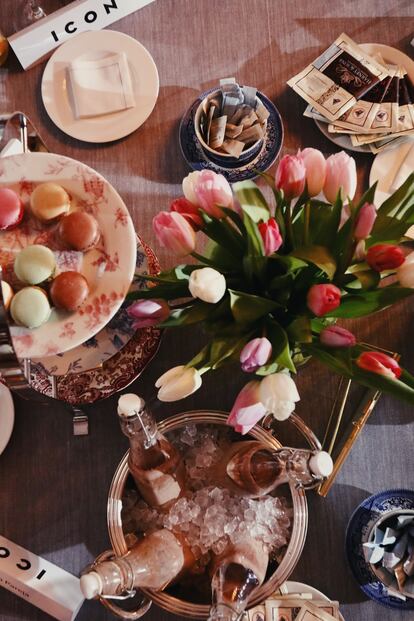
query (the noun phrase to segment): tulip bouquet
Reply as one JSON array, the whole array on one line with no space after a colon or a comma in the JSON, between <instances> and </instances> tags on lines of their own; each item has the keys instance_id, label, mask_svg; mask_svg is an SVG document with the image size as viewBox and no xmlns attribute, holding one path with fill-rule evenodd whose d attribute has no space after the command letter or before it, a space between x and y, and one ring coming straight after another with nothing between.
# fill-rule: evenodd
<instances>
[{"instance_id":1,"label":"tulip bouquet","mask_svg":"<svg viewBox=\"0 0 414 621\"><path fill-rule=\"evenodd\" d=\"M414 174L381 206L375 205L375 186L371 187L358 202L353 200L356 189L356 162L343 152L332 155L326 160L318 150L307 148L293 156L287 155L281 159L275 177L262 175L273 195L272 204L268 203L259 187L253 181L243 181L230 186L223 176L208 170L190 173L183 181L183 196L172 203L170 211L156 214L153 224L159 242L178 256L193 255L198 264L183 264L148 278L148 288L129 294L138 299L128 310L138 327L152 325L172 327L201 323L209 337L206 346L187 364L169 370L156 382L159 400L171 401L186 397L200 387L204 373L230 363L237 363L245 373L255 376L238 394L228 422L244 434L269 411L279 420L288 418L300 398L292 375L303 360L312 356L343 376L414 403L414 378L393 358L357 341L356 335L335 323L338 319L362 317L385 308L414 293L414 255L407 250L405 232L414 222ZM196 251L196 240L202 233L209 239L202 254Z\"/></svg>"}]
</instances>

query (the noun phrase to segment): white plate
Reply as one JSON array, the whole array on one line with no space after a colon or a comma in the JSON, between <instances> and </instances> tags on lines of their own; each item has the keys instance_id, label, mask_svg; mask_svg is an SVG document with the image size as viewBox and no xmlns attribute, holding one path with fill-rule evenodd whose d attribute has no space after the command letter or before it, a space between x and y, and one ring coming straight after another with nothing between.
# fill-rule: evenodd
<instances>
[{"instance_id":1,"label":"white plate","mask_svg":"<svg viewBox=\"0 0 414 621\"><path fill-rule=\"evenodd\" d=\"M313 598L317 599L321 599L329 602L331 600L319 590L309 585L303 583L292 581L288 581L283 584L283 594L294 593L308 593L312 594ZM339 613L340 619L344 621L344 619L341 613ZM285 586L288 592L286 593Z\"/></svg>"},{"instance_id":2,"label":"white plate","mask_svg":"<svg viewBox=\"0 0 414 621\"><path fill-rule=\"evenodd\" d=\"M25 213L22 223L12 230L0 232L0 262L4 270L4 278L14 287L19 284L13 272L13 263L16 253L26 246L34 243L46 245L55 252L59 271L75 269L82 272L89 284L89 296L77 311L70 313L53 309L50 319L39 328L33 329L11 326L11 333L16 353L20 358L34 358L52 355L72 349L98 333L114 315L122 304L134 276L137 246L134 227L125 204L112 186L97 172L76 160L48 153L27 153L0 159L0 186L12 187L19 195L25 206ZM29 197L36 184L48 181L59 182L71 195L71 210L82 209L92 214L97 220L101 234L101 240L97 247L84 253L63 252L55 233L56 225L45 226L32 216L28 207Z\"/></svg>"},{"instance_id":3,"label":"white plate","mask_svg":"<svg viewBox=\"0 0 414 621\"><path fill-rule=\"evenodd\" d=\"M145 47L132 37L115 31L106 30L86 32L72 38L58 48L49 60L44 71L41 88L43 103L50 118L65 133L80 140L96 143L110 142L121 138L131 133L143 124L153 110L158 96L159 80L157 68L152 57ZM108 54L108 52L115 53L125 52L129 66L136 105L132 108L106 115L76 120L72 107L68 90L67 77L67 67L72 60L82 58L90 60L100 58Z\"/></svg>"},{"instance_id":4,"label":"white plate","mask_svg":"<svg viewBox=\"0 0 414 621\"><path fill-rule=\"evenodd\" d=\"M413 83L414 81L414 61L404 53L397 49L386 45L374 43L367 43L365 44L359 44L361 48L370 55L380 54L386 63L400 65L404 66ZM364 145L356 147L352 145L350 137L345 134L333 134L328 132L328 124L315 119L316 124L320 130L330 141L344 149L356 152L363 152L372 153L368 145Z\"/></svg>"},{"instance_id":5,"label":"white plate","mask_svg":"<svg viewBox=\"0 0 414 621\"><path fill-rule=\"evenodd\" d=\"M0 381L0 454L3 452L9 441L14 425L14 406L10 390Z\"/></svg>"}]
</instances>

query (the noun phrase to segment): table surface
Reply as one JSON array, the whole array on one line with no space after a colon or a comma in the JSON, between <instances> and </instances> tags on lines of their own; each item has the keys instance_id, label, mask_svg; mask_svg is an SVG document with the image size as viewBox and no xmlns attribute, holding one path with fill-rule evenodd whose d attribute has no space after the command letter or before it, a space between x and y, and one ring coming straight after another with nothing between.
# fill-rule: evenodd
<instances>
[{"instance_id":1,"label":"table surface","mask_svg":"<svg viewBox=\"0 0 414 621\"><path fill-rule=\"evenodd\" d=\"M152 115L142 127L123 140L103 145L91 145L69 138L51 123L40 100L40 83L44 64L23 72L14 58L0 72L0 113L24 110L38 127L50 151L76 158L100 171L117 189L128 206L138 232L156 249L163 266L174 265L174 258L156 247L151 225L152 217L180 194L181 179L189 172L178 146L178 127L181 116L199 92L216 85L219 78L234 75L240 83L253 84L274 101L284 120L285 139L282 153L294 153L299 148L314 146L329 155L337 149L302 115L305 104L285 83L344 31L358 42L381 42L413 55L409 42L413 35L413 0L351 0L297 0L158 0L110 27L135 37L152 53L160 74L160 94ZM90 434L85 437L73 437L70 411L62 404L41 406L15 399L16 425L10 442L0 459L0 533L75 574L109 545L106 523L106 498L112 475L128 444L119 430L114 397L86 408L90 422ZM414 426L412 408L383 396L326 500L309 493L309 531L304 551L292 578L310 584L339 601L346 621L413 620L414 612L389 611L366 599L352 578L344 553L345 527L353 510L367 495L389 488L412 486L414 459L412 445ZM412 302L406 302L354 326L360 339L401 352L406 367L414 369ZM339 379L312 362L299 373L298 382L302 398L298 411L319 435L323 433ZM154 381L165 369L188 360L204 340L195 328L166 334L158 355L132 388L148 399L154 395ZM244 379L233 369L206 378L200 391L183 402L156 406L158 418L195 408L229 409ZM50 617L3 589L0 593L0 619L4 621L43 621ZM78 616L79 621L101 621L112 618L97 602L87 602ZM1 0L0 5L0 29L10 35L16 0ZM367 184L372 155L356 155L360 192ZM151 620L172 618L154 605L146 617Z\"/></svg>"}]
</instances>

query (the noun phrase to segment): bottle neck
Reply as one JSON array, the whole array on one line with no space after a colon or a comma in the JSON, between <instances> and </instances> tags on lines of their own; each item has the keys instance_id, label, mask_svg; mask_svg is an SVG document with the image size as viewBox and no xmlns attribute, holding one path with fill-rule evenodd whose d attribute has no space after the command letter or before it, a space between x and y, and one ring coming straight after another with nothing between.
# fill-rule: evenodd
<instances>
[{"instance_id":1,"label":"bottle neck","mask_svg":"<svg viewBox=\"0 0 414 621\"><path fill-rule=\"evenodd\" d=\"M209 616L207 621L237 621L241 615L243 611L239 612L234 608L226 604L216 604L211 607L209 612Z\"/></svg>"},{"instance_id":2,"label":"bottle neck","mask_svg":"<svg viewBox=\"0 0 414 621\"><path fill-rule=\"evenodd\" d=\"M237 619L242 613L252 592L259 586L260 581L252 569L247 567L235 558L226 560L225 556L214 572L212 582L212 598L213 604L210 614L210 618L225 619ZM221 616L213 617L213 613Z\"/></svg>"},{"instance_id":3,"label":"bottle neck","mask_svg":"<svg viewBox=\"0 0 414 621\"><path fill-rule=\"evenodd\" d=\"M139 411L135 411L133 415L129 416L119 415L121 429L125 436L128 437L130 445L130 453L129 460L136 468L145 469L155 468L163 463L165 458L159 442L160 437L155 419L152 414L146 407Z\"/></svg>"}]
</instances>

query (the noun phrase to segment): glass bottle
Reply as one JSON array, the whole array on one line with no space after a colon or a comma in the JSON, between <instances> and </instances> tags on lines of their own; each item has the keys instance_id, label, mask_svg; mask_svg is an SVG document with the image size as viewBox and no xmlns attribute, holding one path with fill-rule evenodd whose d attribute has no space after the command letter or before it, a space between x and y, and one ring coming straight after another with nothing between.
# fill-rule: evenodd
<instances>
[{"instance_id":1,"label":"glass bottle","mask_svg":"<svg viewBox=\"0 0 414 621\"><path fill-rule=\"evenodd\" d=\"M212 605L209 615L209 621L236 621L245 609L252 592L262 584L265 578L269 560L268 554L260 542L246 536L242 542L228 546L222 554L213 558L212 563Z\"/></svg>"},{"instance_id":2,"label":"glass bottle","mask_svg":"<svg viewBox=\"0 0 414 621\"><path fill-rule=\"evenodd\" d=\"M307 488L312 487L319 483L332 472L333 466L332 460L329 454L323 451L314 451L306 449L296 449L286 447L273 451L258 441L247 441L232 444L216 468L214 475L218 483L242 495L253 497L258 497L269 493L278 486L291 481L301 487Z\"/></svg>"},{"instance_id":3,"label":"glass bottle","mask_svg":"<svg viewBox=\"0 0 414 621\"><path fill-rule=\"evenodd\" d=\"M9 44L7 39L0 30L0 66L2 66L6 61L8 56L9 48Z\"/></svg>"},{"instance_id":4,"label":"glass bottle","mask_svg":"<svg viewBox=\"0 0 414 621\"><path fill-rule=\"evenodd\" d=\"M151 412L146 407L144 400L133 393L122 395L118 402L118 413L122 431L129 438L130 448L128 460L129 469L137 487L144 500L151 506L165 510L183 493L185 486L185 468L180 453L158 430L156 422Z\"/></svg>"},{"instance_id":5,"label":"glass bottle","mask_svg":"<svg viewBox=\"0 0 414 621\"><path fill-rule=\"evenodd\" d=\"M125 556L99 562L93 565L91 569L82 575L80 581L81 589L86 599L91 599L100 595L119 597L126 593L130 593L137 588L150 588L156 590L161 590L174 581L180 578L185 572L191 568L195 561L194 557L184 538L166 529L161 529L145 536L132 547Z\"/></svg>"}]
</instances>

